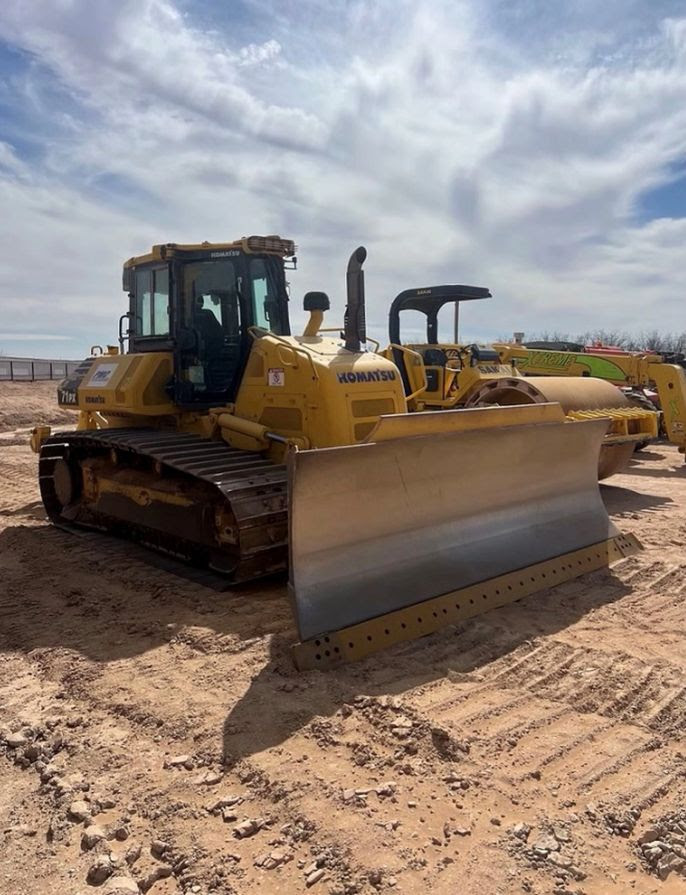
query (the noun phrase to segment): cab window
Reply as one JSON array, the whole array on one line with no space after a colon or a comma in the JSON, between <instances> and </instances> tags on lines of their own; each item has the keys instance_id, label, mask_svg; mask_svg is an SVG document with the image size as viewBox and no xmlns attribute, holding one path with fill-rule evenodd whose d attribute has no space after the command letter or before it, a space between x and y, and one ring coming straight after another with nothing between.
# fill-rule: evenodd
<instances>
[{"instance_id":1,"label":"cab window","mask_svg":"<svg viewBox=\"0 0 686 895\"><path fill-rule=\"evenodd\" d=\"M135 333L140 336L167 336L170 330L169 319L169 270L165 267L156 269L145 269L136 271L135 292Z\"/></svg>"},{"instance_id":2,"label":"cab window","mask_svg":"<svg viewBox=\"0 0 686 895\"><path fill-rule=\"evenodd\" d=\"M251 271L251 285L253 312L253 320L255 325L267 330L271 329L267 308L267 304L269 292L266 267L265 262L261 259L251 259L250 267Z\"/></svg>"},{"instance_id":3,"label":"cab window","mask_svg":"<svg viewBox=\"0 0 686 895\"><path fill-rule=\"evenodd\" d=\"M250 285L250 299L252 307L252 324L277 334L288 334L288 328L284 305L287 298L280 262L275 259L252 258L249 263Z\"/></svg>"},{"instance_id":4,"label":"cab window","mask_svg":"<svg viewBox=\"0 0 686 895\"><path fill-rule=\"evenodd\" d=\"M136 334L143 336L151 335L152 331L152 303L151 299L152 291L152 270L140 270L136 272L136 313L135 326Z\"/></svg>"},{"instance_id":5,"label":"cab window","mask_svg":"<svg viewBox=\"0 0 686 895\"><path fill-rule=\"evenodd\" d=\"M180 365L181 374L192 394L191 401L224 400L233 384L241 361L241 331L239 279L233 262L229 260L188 262L183 266L183 319L192 337L189 348L185 351Z\"/></svg>"},{"instance_id":6,"label":"cab window","mask_svg":"<svg viewBox=\"0 0 686 895\"><path fill-rule=\"evenodd\" d=\"M233 342L239 339L239 324L238 313L239 295L236 271L232 260L202 261L189 263L184 266L183 280L184 288L184 317L188 325L195 329L217 330L223 328L225 335Z\"/></svg>"},{"instance_id":7,"label":"cab window","mask_svg":"<svg viewBox=\"0 0 686 895\"><path fill-rule=\"evenodd\" d=\"M157 270L153 271L153 296L152 319L152 333L159 336L169 334L170 329L169 312L169 273L167 268Z\"/></svg>"}]
</instances>

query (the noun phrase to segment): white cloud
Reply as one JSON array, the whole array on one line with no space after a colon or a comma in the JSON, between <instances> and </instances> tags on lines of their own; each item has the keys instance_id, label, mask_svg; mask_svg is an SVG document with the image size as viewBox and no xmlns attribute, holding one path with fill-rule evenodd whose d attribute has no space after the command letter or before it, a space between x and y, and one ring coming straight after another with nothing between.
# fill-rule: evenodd
<instances>
[{"instance_id":1,"label":"white cloud","mask_svg":"<svg viewBox=\"0 0 686 895\"><path fill-rule=\"evenodd\" d=\"M6 173L13 174L20 177L25 176L28 172L28 168L17 155L12 146L6 142L0 141L0 171L4 170Z\"/></svg>"},{"instance_id":2,"label":"white cloud","mask_svg":"<svg viewBox=\"0 0 686 895\"><path fill-rule=\"evenodd\" d=\"M280 54L281 50L281 46L278 41L272 39L260 44L256 44L252 43L241 48L239 52L239 56L240 64L246 66L257 65L266 61L272 60Z\"/></svg>"},{"instance_id":3,"label":"white cloud","mask_svg":"<svg viewBox=\"0 0 686 895\"><path fill-rule=\"evenodd\" d=\"M88 343L111 338L122 303L118 271L122 260L155 242L231 238L250 232L282 232L300 243L301 272L293 276L296 297L315 286L329 291L341 317L345 260L356 244L367 243L369 318L376 336L384 337L387 306L396 291L411 285L453 281L491 285L497 299L464 309L464 328L482 337L519 329L686 328L682 307L673 298L684 293L683 220L641 221L635 214L640 194L669 180L669 166L686 155L686 21L673 16L673 3L551 4L526 0L504 6L487 0L278 4L255 0L241 21L224 21L207 6L175 7L170 0L130 0L115 4L98 0L10 0L3 9L0 36L34 61L0 82L0 99L21 119L0 143L0 200L12 213L0 218L0 238L13 249L0 268L0 304L12 310L14 331L40 326Z\"/></svg>"},{"instance_id":4,"label":"white cloud","mask_svg":"<svg viewBox=\"0 0 686 895\"><path fill-rule=\"evenodd\" d=\"M70 341L69 336L51 334L35 333L27 333L19 334L11 331L9 332L0 332L0 339L5 339L22 342L29 341Z\"/></svg>"}]
</instances>

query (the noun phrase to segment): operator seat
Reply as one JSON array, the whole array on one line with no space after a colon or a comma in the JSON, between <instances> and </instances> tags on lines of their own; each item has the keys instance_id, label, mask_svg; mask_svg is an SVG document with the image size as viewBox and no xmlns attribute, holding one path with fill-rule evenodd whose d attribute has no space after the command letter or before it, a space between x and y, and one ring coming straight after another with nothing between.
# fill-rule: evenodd
<instances>
[{"instance_id":1,"label":"operator seat","mask_svg":"<svg viewBox=\"0 0 686 895\"><path fill-rule=\"evenodd\" d=\"M198 333L202 341L207 356L211 357L219 352L224 341L224 335L222 326L214 313L210 309L203 307L203 297L199 296L196 300L193 317L194 327Z\"/></svg>"},{"instance_id":2,"label":"operator seat","mask_svg":"<svg viewBox=\"0 0 686 895\"><path fill-rule=\"evenodd\" d=\"M426 366L433 366L446 367L448 359L446 353L441 349L433 347L425 348L422 353L424 362Z\"/></svg>"},{"instance_id":3,"label":"operator seat","mask_svg":"<svg viewBox=\"0 0 686 895\"><path fill-rule=\"evenodd\" d=\"M226 356L225 335L222 325L213 311L208 308L203 307L203 296L198 296L194 307L193 320L193 325L199 337L199 356L205 371L205 384L208 392L222 392L229 387L233 373L233 365Z\"/></svg>"}]
</instances>

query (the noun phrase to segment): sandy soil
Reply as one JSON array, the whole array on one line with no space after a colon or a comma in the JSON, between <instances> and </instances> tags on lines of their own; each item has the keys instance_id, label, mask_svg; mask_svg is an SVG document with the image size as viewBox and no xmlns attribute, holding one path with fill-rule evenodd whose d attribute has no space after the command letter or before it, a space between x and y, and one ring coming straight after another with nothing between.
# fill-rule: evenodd
<instances>
[{"instance_id":1,"label":"sandy soil","mask_svg":"<svg viewBox=\"0 0 686 895\"><path fill-rule=\"evenodd\" d=\"M0 381L0 433L7 437L13 434L22 433L35 425L52 423L67 424L77 417L73 411L64 410L56 406L56 391L58 383L54 381L46 381L31 383L9 382Z\"/></svg>"},{"instance_id":2,"label":"sandy soil","mask_svg":"<svg viewBox=\"0 0 686 895\"><path fill-rule=\"evenodd\" d=\"M32 417L50 418L53 386L0 386L0 422L6 437L0 462L0 892L15 895L150 891L152 895L319 892L329 895L378 892L495 893L656 893L672 895L686 891L686 649L686 468L671 446L653 446L602 490L609 508L623 530L637 533L647 549L617 565L336 672L297 674L288 653L294 634L282 580L220 594L143 563L125 547L65 533L45 524L36 486L36 459L22 442Z\"/></svg>"}]
</instances>

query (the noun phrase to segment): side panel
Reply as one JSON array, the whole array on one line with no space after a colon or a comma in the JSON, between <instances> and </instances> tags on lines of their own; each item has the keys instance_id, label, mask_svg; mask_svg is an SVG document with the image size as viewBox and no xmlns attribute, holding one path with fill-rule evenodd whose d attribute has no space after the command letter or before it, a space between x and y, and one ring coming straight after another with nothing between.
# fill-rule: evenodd
<instances>
[{"instance_id":1,"label":"side panel","mask_svg":"<svg viewBox=\"0 0 686 895\"><path fill-rule=\"evenodd\" d=\"M635 364L636 358L629 356L616 357L611 359L588 353L578 353L541 349L528 349L522 346L498 344L494 346L500 355L501 361L515 364L520 371L526 375L547 375L588 376L606 380L618 384L624 384L633 372L632 368Z\"/></svg>"},{"instance_id":2,"label":"side panel","mask_svg":"<svg viewBox=\"0 0 686 895\"><path fill-rule=\"evenodd\" d=\"M95 358L87 368L77 388L77 407L82 410L106 414L111 413L124 414L128 416L156 416L175 413L176 409L165 389L172 376L172 354L168 352L151 352L139 354L105 355Z\"/></svg>"},{"instance_id":3,"label":"side panel","mask_svg":"<svg viewBox=\"0 0 686 895\"><path fill-rule=\"evenodd\" d=\"M312 447L321 448L358 443L366 438L382 415L405 412L406 404L398 369L385 358L370 352L355 353L345 350L336 340L322 337L278 337L271 334L255 340L236 399L235 414L241 418L257 422L282 436L305 436Z\"/></svg>"}]
</instances>

